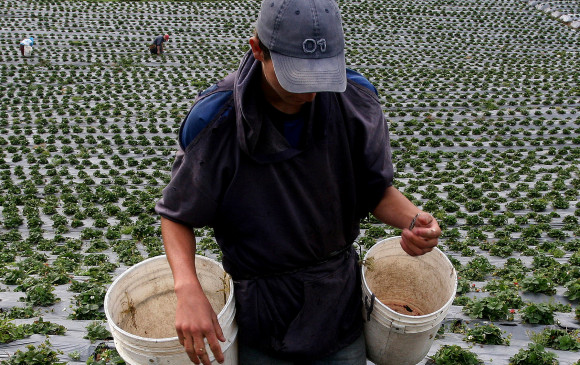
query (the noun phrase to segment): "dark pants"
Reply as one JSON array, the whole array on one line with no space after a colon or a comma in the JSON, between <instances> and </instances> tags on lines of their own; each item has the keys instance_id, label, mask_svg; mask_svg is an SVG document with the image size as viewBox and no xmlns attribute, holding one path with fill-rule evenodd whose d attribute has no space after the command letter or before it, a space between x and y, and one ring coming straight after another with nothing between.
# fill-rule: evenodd
<instances>
[{"instance_id":1,"label":"dark pants","mask_svg":"<svg viewBox=\"0 0 580 365\"><path fill-rule=\"evenodd\" d=\"M360 334L362 335L350 345L330 355L320 359L307 362L300 362L300 365L364 365L367 363L366 356L366 346L364 334ZM297 363L292 361L282 360L272 357L265 353L252 347L249 347L240 343L239 346L239 363L246 365L297 365Z\"/></svg>"},{"instance_id":2,"label":"dark pants","mask_svg":"<svg viewBox=\"0 0 580 365\"><path fill-rule=\"evenodd\" d=\"M20 47L21 55L24 56L24 45L21 44Z\"/></svg>"}]
</instances>

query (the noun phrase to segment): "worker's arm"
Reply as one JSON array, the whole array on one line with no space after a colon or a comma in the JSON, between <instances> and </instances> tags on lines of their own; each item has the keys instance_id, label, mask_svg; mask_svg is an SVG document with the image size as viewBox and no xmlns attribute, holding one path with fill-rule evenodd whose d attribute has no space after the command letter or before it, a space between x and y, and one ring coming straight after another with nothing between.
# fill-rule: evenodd
<instances>
[{"instance_id":1,"label":"worker's arm","mask_svg":"<svg viewBox=\"0 0 580 365\"><path fill-rule=\"evenodd\" d=\"M412 256L421 255L431 251L438 244L438 238L441 234L441 230L435 218L428 213L422 211L410 201L399 191L394 186L390 186L385 191L383 197L373 212L375 217L385 223L395 227L403 229L401 236L401 246L405 252ZM409 226L416 216L413 231L409 230Z\"/></svg>"},{"instance_id":2,"label":"worker's arm","mask_svg":"<svg viewBox=\"0 0 580 365\"><path fill-rule=\"evenodd\" d=\"M210 365L209 356L205 350L204 337L209 344L216 360L221 363L225 360L218 340L225 342L225 338L218 322L217 317L204 293L196 274L195 259L196 242L194 233L191 228L161 217L161 227L165 250L174 278L174 287L177 298L177 305L175 325L179 341L184 347L190 359L196 364L202 363L206 365Z\"/></svg>"}]
</instances>

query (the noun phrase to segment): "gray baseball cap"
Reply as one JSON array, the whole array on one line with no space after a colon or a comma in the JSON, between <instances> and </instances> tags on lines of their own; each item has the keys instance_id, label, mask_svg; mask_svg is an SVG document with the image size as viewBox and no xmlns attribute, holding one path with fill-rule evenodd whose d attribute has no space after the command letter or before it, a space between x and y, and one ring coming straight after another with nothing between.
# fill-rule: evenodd
<instances>
[{"instance_id":1,"label":"gray baseball cap","mask_svg":"<svg viewBox=\"0 0 580 365\"><path fill-rule=\"evenodd\" d=\"M286 90L294 93L329 92L343 92L346 88L346 68L344 52L344 36L339 8L334 0L263 0L256 25L258 36L262 42L270 51L275 73L281 86Z\"/></svg>"}]
</instances>

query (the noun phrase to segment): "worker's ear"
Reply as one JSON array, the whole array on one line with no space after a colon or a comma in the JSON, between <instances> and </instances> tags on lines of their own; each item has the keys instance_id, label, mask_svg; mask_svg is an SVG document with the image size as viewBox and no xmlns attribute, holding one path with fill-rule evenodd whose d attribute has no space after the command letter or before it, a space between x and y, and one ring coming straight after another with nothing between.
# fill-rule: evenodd
<instances>
[{"instance_id":1,"label":"worker's ear","mask_svg":"<svg viewBox=\"0 0 580 365\"><path fill-rule=\"evenodd\" d=\"M255 59L262 62L264 61L264 57L263 52L260 47L258 37L254 36L249 39L249 43L251 47L253 55Z\"/></svg>"}]
</instances>

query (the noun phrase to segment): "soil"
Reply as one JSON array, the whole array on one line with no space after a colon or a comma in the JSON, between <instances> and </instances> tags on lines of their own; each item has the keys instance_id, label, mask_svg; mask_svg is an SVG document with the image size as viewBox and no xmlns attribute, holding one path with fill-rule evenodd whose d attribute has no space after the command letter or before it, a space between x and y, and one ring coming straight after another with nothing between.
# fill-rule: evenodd
<instances>
[{"instance_id":1,"label":"soil","mask_svg":"<svg viewBox=\"0 0 580 365\"><path fill-rule=\"evenodd\" d=\"M449 283L444 281L443 275L439 272L440 268L421 260L417 263L417 259L404 256L388 257L374 258L372 266L366 272L365 280L370 289L380 301L398 313L415 316L429 314L443 307L453 293L450 293Z\"/></svg>"},{"instance_id":2,"label":"soil","mask_svg":"<svg viewBox=\"0 0 580 365\"><path fill-rule=\"evenodd\" d=\"M128 298L127 302L128 308L122 312L122 315L118 322L119 327L126 331L135 335L147 338L170 338L176 336L174 321L177 303L177 299L173 290L169 290L150 297L139 303L135 303L132 299ZM224 291L220 290L213 292L205 292L215 313L219 313L225 305Z\"/></svg>"},{"instance_id":3,"label":"soil","mask_svg":"<svg viewBox=\"0 0 580 365\"><path fill-rule=\"evenodd\" d=\"M173 291L159 294L151 297L144 301L135 305L131 299L128 303L128 309L124 311L118 324L123 330L136 335L147 338L168 338L176 336L174 322L177 299Z\"/></svg>"},{"instance_id":4,"label":"soil","mask_svg":"<svg viewBox=\"0 0 580 365\"><path fill-rule=\"evenodd\" d=\"M421 316L427 314L418 307L413 304L405 302L387 298L377 298L380 302L384 304L394 311L401 314L405 315L414 316Z\"/></svg>"}]
</instances>

